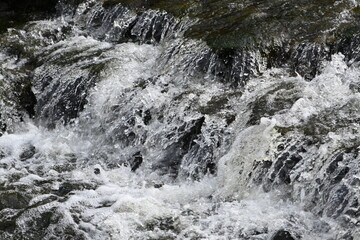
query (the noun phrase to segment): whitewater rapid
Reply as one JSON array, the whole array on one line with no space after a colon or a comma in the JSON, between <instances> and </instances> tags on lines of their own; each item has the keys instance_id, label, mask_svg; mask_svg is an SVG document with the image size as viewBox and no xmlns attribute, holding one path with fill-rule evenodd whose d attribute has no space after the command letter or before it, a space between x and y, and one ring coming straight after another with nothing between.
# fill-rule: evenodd
<instances>
[{"instance_id":1,"label":"whitewater rapid","mask_svg":"<svg viewBox=\"0 0 360 240\"><path fill-rule=\"evenodd\" d=\"M103 41L87 34L78 26L72 26L71 32L61 35L62 27L69 27L69 20L60 18L47 21L31 22L33 31L17 33L44 44L28 46L41 61L32 74L32 90L37 100L34 118L23 116L5 119L15 109L15 103L2 97L1 117L6 120L9 130L0 137L0 185L4 193L16 195L20 205L12 208L8 200L1 202L1 215L14 219L15 233L1 228L0 239L14 239L27 233L30 240L38 237L36 231L41 230L43 239L148 239L269 239L281 230L287 231L295 239L312 240L319 239L360 239L359 219L356 213L347 218L347 211L358 211L354 203L359 197L359 164L360 122L359 66L355 64L349 65L341 53L333 54L330 61L323 61L320 73L311 82L300 76L294 76L285 68L263 69L262 73L249 79L243 87L236 88L220 80L210 72L200 73L193 68L209 50L204 41L182 38L181 27L177 35L154 44ZM0 96L6 93L6 86L11 86L11 76L6 73L23 67L25 60L19 61L3 52L0 56L1 68L0 79L3 83ZM124 10L119 21L114 21L115 29L126 25L135 14ZM58 41L53 41L43 33L54 31L60 36ZM347 172L338 179L334 175L346 168ZM86 7L84 3L76 11L83 12ZM334 162L341 153L343 158Z\"/></svg>"}]
</instances>

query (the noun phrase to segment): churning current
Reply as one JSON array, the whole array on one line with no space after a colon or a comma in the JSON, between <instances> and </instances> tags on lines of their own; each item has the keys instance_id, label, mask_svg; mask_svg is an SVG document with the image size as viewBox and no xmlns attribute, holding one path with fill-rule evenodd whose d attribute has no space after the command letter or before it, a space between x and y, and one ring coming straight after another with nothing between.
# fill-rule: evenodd
<instances>
[{"instance_id":1,"label":"churning current","mask_svg":"<svg viewBox=\"0 0 360 240\"><path fill-rule=\"evenodd\" d=\"M0 37L0 239L79 239L83 240L164 239L180 239L319 240L330 239L360 240L360 154L360 35L356 32L323 42L314 39L287 41L286 34L258 46L242 48L243 41L226 49L222 44L218 49L207 37L197 37L189 32L199 26L199 17L179 16L160 9L144 8L138 9L122 4L91 0L78 2L60 1L57 5L57 13L45 20L30 21L20 27L6 29ZM325 34L357 20L358 1L337 1L332 5L345 7L330 22ZM247 1L226 1L230 14L237 9L252 10L247 21L256 22L271 11L260 3L254 7ZM216 36L228 35L219 30ZM213 28L222 23L219 18Z\"/></svg>"}]
</instances>

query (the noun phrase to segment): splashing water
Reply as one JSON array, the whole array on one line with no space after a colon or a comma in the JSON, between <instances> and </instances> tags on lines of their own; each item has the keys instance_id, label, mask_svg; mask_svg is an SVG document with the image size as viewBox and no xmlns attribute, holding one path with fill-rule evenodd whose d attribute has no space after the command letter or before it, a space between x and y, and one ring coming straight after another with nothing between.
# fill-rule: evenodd
<instances>
[{"instance_id":1,"label":"splashing water","mask_svg":"<svg viewBox=\"0 0 360 240\"><path fill-rule=\"evenodd\" d=\"M88 34L81 25L91 26L97 14L101 15L100 5L91 6L91 0L79 7L71 19L77 22L73 25L65 18L30 23L35 31L13 33L14 43L31 33L31 41L43 42L35 48L29 40L29 54L39 59L32 76L32 91L36 98L35 118L22 117L22 122L10 114L18 110L10 95L6 94L17 75L5 74L16 68L22 71L30 57L17 62L5 52L0 53L1 119L7 119L9 129L0 138L0 239L19 239L23 236L33 239L269 239L280 234L291 235L292 239L360 239L359 218L359 187L360 99L359 87L360 71L357 65L347 65L342 54L334 54L331 61L323 62L321 73L310 82L299 76L291 76L286 69L274 68L248 80L243 88L233 88L230 83L219 81L212 71L200 71L196 69L210 50L202 40L185 39L181 34L185 26L176 26L179 20L171 18L163 28L171 29L157 40L156 20L166 13L150 10L144 14L132 34L140 38L140 42L114 41L115 37L127 35L126 30L135 18L135 13L117 6L103 18L103 29L112 29L111 34L103 37L106 31ZM119 17L113 20L111 13ZM113 26L106 25L112 20Z\"/></svg>"}]
</instances>

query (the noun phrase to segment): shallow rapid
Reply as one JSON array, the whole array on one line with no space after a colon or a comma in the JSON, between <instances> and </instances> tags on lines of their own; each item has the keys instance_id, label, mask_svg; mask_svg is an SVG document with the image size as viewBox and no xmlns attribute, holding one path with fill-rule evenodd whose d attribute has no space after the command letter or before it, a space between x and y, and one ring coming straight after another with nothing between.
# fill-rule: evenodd
<instances>
[{"instance_id":1,"label":"shallow rapid","mask_svg":"<svg viewBox=\"0 0 360 240\"><path fill-rule=\"evenodd\" d=\"M201 39L188 38L185 33L196 21L187 17L177 18L163 11L150 9L139 13L120 4L105 8L102 2L86 1L75 6L60 1L58 8L59 14L51 19L29 22L21 29L10 29L0 36L0 142L0 239L258 239L337 239L360 240L360 154L360 70L356 53L360 49L356 37L352 39L354 48L351 56L345 51L327 51L328 57L320 58L316 55L316 73L311 79L298 73L290 63L277 67L266 65L266 57L256 50L232 52L231 64ZM307 54L305 50L294 58L298 63Z\"/></svg>"}]
</instances>

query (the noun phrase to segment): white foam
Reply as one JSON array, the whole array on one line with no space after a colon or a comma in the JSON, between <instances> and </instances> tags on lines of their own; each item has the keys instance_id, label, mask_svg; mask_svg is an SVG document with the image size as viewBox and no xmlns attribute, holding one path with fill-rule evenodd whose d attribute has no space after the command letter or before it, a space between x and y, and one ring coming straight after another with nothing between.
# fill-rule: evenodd
<instances>
[{"instance_id":1,"label":"white foam","mask_svg":"<svg viewBox=\"0 0 360 240\"><path fill-rule=\"evenodd\" d=\"M302 210L301 206L274 197L275 193L263 194L254 186L248 185L247 176L252 170L253 162L269 160L274 152L279 134L276 130L277 126L298 126L315 114L348 101L352 97L359 97L349 89L349 83L359 76L359 71L347 67L340 55L334 55L332 61L325 66L323 72L309 83L299 77L272 77L283 73L277 69L265 73L263 77L250 80L243 95L239 98L235 97L228 102L239 110L238 118L233 127L235 138L229 151L219 160L217 176L205 176L199 181L190 181L183 179L170 182L166 176L159 175L151 170L151 164L160 158L163 150L172 142L160 138L185 122L175 120L177 116L188 122L201 116L193 105L205 107L214 96L220 96L229 90L220 84L211 83L211 87L204 87L204 80L195 78L190 80L172 69L163 69L157 65L164 46L139 45L132 43L114 45L83 37L76 37L58 43L46 50L61 48L50 53L52 57L81 48L85 48L83 57L91 51L104 50L102 58L110 61L101 73L100 80L90 92L87 106L74 125L47 130L30 123L21 127L13 134L6 134L0 138L0 146L7 155L1 162L11 165L6 169L0 169L0 181L4 182L9 181L11 174L22 174L19 183L31 185L35 182L47 178L53 179L52 189L58 190L62 181L91 183L98 186L94 189L74 190L67 200L59 206L66 216L68 222L74 224L71 215L75 211L80 215L79 226L87 230L90 239L128 239L165 238L172 237L180 239L202 238L207 239L233 239L255 234L257 231L265 237L282 228L303 234L302 239L325 239L339 231L340 227L331 220L318 217ZM162 109L168 117L168 122L155 122L150 127L141 126L148 137L144 143L137 143L146 149L147 156L141 168L134 172L128 167L120 166L114 169L107 169L102 159L95 158L92 153L102 149L112 149L105 156L116 163L128 149L114 146L104 140L106 136L93 134L90 129L105 125L104 135L111 132L118 122L127 119L116 119L106 125L108 119L112 120L111 106L121 104L121 110L132 112L136 107ZM259 124L250 127L246 124L249 119L249 107L259 96L263 96L277 87L280 83L293 84L295 92L301 96L292 106L271 118L261 118ZM75 168L63 172L55 170L54 165L68 163L67 157L70 153L75 155ZM30 144L36 148L36 154L25 161L20 161L19 157L25 146ZM214 122L223 126L223 121L208 113L202 130L206 132ZM316 231L313 225L319 222L329 224L332 228L328 232ZM321 148L322 155L326 155L331 142ZM340 139L334 132L328 135L334 142ZM140 80L148 84L145 89L136 86ZM164 184L159 189L153 185L158 181ZM44 168L38 175L33 174L38 167ZM45 194L32 201L35 202L49 196ZM303 173L302 178L309 179L313 177ZM93 116L92 121L84 121L89 115ZM100 174L94 174L94 168L99 168ZM180 100L170 103L177 96ZM171 76L176 72L180 76ZM161 224L166 226L161 230Z\"/></svg>"}]
</instances>

